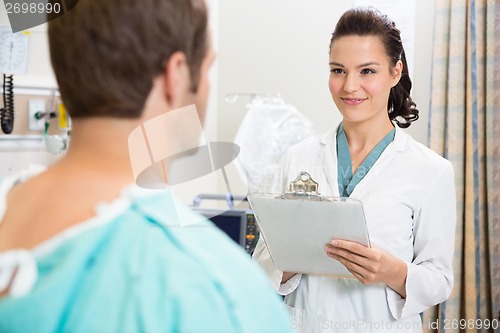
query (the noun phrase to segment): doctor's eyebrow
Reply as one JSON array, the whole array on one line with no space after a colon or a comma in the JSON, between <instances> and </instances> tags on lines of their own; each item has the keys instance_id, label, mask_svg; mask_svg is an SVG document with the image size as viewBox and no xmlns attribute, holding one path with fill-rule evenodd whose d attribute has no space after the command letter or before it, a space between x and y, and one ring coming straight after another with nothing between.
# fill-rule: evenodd
<instances>
[{"instance_id":1,"label":"doctor's eyebrow","mask_svg":"<svg viewBox=\"0 0 500 333\"><path fill-rule=\"evenodd\" d=\"M369 63L365 63L358 66L356 67L359 68L373 66L380 66L380 64L376 62L367 62ZM336 66L344 68L345 66L339 63L335 62L330 62L329 65L332 66Z\"/></svg>"}]
</instances>

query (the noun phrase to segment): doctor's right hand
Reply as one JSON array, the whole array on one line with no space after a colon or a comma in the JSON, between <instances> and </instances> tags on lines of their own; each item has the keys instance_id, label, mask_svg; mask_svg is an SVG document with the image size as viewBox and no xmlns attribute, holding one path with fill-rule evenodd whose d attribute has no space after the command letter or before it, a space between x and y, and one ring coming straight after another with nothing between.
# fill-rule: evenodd
<instances>
[{"instance_id":1,"label":"doctor's right hand","mask_svg":"<svg viewBox=\"0 0 500 333\"><path fill-rule=\"evenodd\" d=\"M369 285L379 283L384 283L398 293L404 298L406 298L406 287L405 287L407 272L407 264L385 251L375 248L370 248L352 241L340 240L333 239L330 244L325 246L325 250L328 256L337 260L343 264L362 284Z\"/></svg>"}]
</instances>

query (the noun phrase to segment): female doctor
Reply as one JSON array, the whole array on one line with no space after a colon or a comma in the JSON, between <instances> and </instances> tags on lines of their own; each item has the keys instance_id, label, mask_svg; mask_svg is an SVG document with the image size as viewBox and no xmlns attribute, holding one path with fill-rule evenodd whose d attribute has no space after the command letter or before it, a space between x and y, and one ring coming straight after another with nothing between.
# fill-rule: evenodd
<instances>
[{"instance_id":1,"label":"female doctor","mask_svg":"<svg viewBox=\"0 0 500 333\"><path fill-rule=\"evenodd\" d=\"M419 314L428 308L447 299L453 284L452 263L456 214L455 206L454 173L450 163L413 139L402 130L418 119L418 111L410 96L411 82L399 31L389 19L374 9L358 8L343 13L331 37L329 64L330 68L329 88L333 99L343 118L342 123L327 133L309 139L291 148L284 158L280 186L283 190L302 171L307 171L318 184L322 195L350 197L360 200L363 204L372 248L337 238L325 245L325 255L339 261L353 274L354 278L341 278L281 272L274 267L265 243L261 239L253 256L263 266L292 314L292 327L304 332L421 332L423 325Z\"/></svg>"}]
</instances>

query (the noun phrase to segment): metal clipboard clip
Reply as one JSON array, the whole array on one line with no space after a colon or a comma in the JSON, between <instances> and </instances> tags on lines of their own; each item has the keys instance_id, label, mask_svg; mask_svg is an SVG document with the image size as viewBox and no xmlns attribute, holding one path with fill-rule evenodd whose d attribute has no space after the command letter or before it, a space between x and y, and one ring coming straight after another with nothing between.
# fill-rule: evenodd
<instances>
[{"instance_id":1,"label":"metal clipboard clip","mask_svg":"<svg viewBox=\"0 0 500 333\"><path fill-rule=\"evenodd\" d=\"M290 183L288 189L285 193L279 197L283 199L302 200L313 200L322 201L325 199L320 196L319 189L319 184L313 180L309 173L301 170L295 180Z\"/></svg>"}]
</instances>

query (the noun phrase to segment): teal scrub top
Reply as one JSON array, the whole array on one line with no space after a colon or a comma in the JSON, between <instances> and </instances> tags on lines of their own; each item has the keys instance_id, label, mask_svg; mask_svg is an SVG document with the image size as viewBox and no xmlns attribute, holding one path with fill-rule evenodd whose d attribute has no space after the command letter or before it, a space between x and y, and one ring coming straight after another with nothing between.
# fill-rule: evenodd
<instances>
[{"instance_id":1,"label":"teal scrub top","mask_svg":"<svg viewBox=\"0 0 500 333\"><path fill-rule=\"evenodd\" d=\"M341 197L349 197L358 183L360 182L373 166L387 146L394 140L395 132L395 128L392 129L373 149L363 161L356 171L357 172L353 175L352 163L347 140L342 124L338 127L337 136L337 155L338 181L339 193Z\"/></svg>"},{"instance_id":2,"label":"teal scrub top","mask_svg":"<svg viewBox=\"0 0 500 333\"><path fill-rule=\"evenodd\" d=\"M154 195L136 200L118 217L102 226L91 229L62 244L49 255L37 261L38 279L32 291L26 296L18 298L0 297L0 332L11 333L36 332L40 333L57 332L89 333L94 332L118 333L137 332L212 332L217 333L270 332L291 332L289 319L279 298L272 289L266 277L249 256L208 220L183 227L177 224L178 205L174 205L171 195ZM186 208L181 215L197 221L200 217Z\"/></svg>"}]
</instances>

